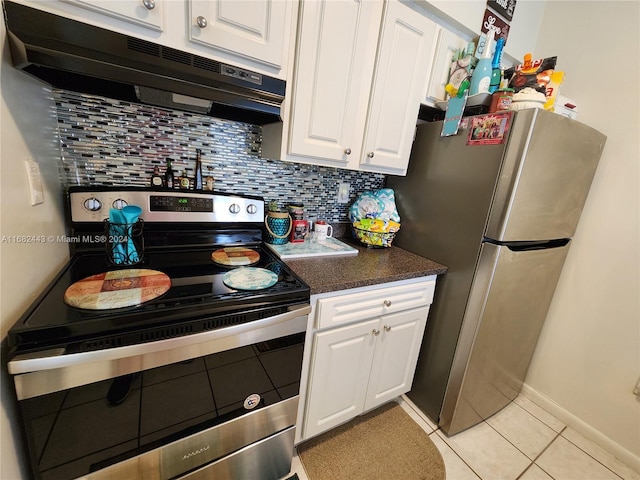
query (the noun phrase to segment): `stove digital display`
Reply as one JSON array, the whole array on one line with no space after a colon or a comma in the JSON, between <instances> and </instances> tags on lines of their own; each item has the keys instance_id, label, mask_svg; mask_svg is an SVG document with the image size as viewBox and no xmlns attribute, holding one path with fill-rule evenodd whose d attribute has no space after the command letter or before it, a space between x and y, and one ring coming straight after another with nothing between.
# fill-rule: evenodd
<instances>
[{"instance_id":1,"label":"stove digital display","mask_svg":"<svg viewBox=\"0 0 640 480\"><path fill-rule=\"evenodd\" d=\"M182 196L156 196L152 195L150 198L150 210L153 211L176 212L196 212L213 213L213 199L209 198Z\"/></svg>"}]
</instances>

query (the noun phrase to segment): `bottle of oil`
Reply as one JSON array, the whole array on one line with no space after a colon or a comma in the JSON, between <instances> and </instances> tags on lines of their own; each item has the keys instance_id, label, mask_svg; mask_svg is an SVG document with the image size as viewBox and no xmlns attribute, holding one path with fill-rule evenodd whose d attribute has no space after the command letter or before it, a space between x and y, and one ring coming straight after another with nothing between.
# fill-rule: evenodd
<instances>
[{"instance_id":1,"label":"bottle of oil","mask_svg":"<svg viewBox=\"0 0 640 480\"><path fill-rule=\"evenodd\" d=\"M170 189L174 189L174 174L172 169L171 160L172 159L168 158L166 160L167 167L166 165L165 177L165 181L164 183L166 188Z\"/></svg>"},{"instance_id":2,"label":"bottle of oil","mask_svg":"<svg viewBox=\"0 0 640 480\"><path fill-rule=\"evenodd\" d=\"M203 190L203 178L201 158L201 150L196 148L196 160L195 175L195 179L194 186L195 190Z\"/></svg>"}]
</instances>

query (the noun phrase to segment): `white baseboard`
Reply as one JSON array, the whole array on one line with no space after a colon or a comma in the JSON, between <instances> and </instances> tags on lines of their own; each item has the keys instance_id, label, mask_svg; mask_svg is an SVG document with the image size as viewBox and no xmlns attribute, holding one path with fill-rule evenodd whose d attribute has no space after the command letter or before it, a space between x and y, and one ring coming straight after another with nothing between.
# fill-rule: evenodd
<instances>
[{"instance_id":1,"label":"white baseboard","mask_svg":"<svg viewBox=\"0 0 640 480\"><path fill-rule=\"evenodd\" d=\"M638 471L640 464L640 456L637 455L623 447L604 434L565 409L546 396L542 394L528 385L524 384L521 393L521 395L527 398L577 432L589 440L593 442L628 466Z\"/></svg>"}]
</instances>

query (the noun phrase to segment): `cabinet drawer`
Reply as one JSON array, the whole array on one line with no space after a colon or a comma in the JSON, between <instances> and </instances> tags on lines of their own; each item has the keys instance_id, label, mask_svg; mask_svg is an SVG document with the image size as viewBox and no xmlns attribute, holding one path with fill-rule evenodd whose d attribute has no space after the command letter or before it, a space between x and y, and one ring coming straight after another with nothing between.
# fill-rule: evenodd
<instances>
[{"instance_id":1,"label":"cabinet drawer","mask_svg":"<svg viewBox=\"0 0 640 480\"><path fill-rule=\"evenodd\" d=\"M432 279L406 285L380 288L367 291L319 299L317 305L316 329L323 329L371 318L376 316L403 311L407 309L430 305L433 299L436 280Z\"/></svg>"}]
</instances>

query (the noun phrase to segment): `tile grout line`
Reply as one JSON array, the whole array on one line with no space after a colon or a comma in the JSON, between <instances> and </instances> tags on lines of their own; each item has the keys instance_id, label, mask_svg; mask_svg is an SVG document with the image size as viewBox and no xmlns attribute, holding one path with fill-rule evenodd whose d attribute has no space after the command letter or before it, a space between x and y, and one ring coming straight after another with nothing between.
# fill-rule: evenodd
<instances>
[{"instance_id":1,"label":"tile grout line","mask_svg":"<svg viewBox=\"0 0 640 480\"><path fill-rule=\"evenodd\" d=\"M520 479L534 464L548 475L553 478L548 472L541 467L536 462L552 444L560 436L591 458L622 480L626 479L617 473L577 445L561 435L568 428L565 424L560 431L556 431L553 427L518 403L512 400L510 403L514 404L556 433L552 440L548 443L542 451L532 459L527 467L517 476L515 480ZM484 480L458 453L446 439L446 435L438 435L455 454L475 475ZM500 432L489 423L483 420L487 425L527 458L530 459L526 454ZM421 417L421 412L416 411L413 404L405 400L401 397L398 397L408 408L414 412L424 421ZM428 435L435 434L442 429L436 425L436 428L431 431ZM431 428L429 424L425 422L428 427Z\"/></svg>"},{"instance_id":2,"label":"tile grout line","mask_svg":"<svg viewBox=\"0 0 640 480\"><path fill-rule=\"evenodd\" d=\"M451 450L476 476L482 480L486 480L469 464L465 460L446 439L446 434L438 435L439 437ZM529 458L507 439L503 436L496 430L487 422L484 420L480 423L485 423L515 448L527 458ZM440 431L442 429L437 425L436 428L432 433L437 434L436 432ZM525 471L529 469L532 463L515 479L519 478ZM405 402L411 409L415 411L411 403Z\"/></svg>"},{"instance_id":3,"label":"tile grout line","mask_svg":"<svg viewBox=\"0 0 640 480\"><path fill-rule=\"evenodd\" d=\"M446 438L446 434L438 435L439 437L450 449L462 462L464 464L481 480L486 480L468 463L465 460L455 449L452 445L450 445ZM442 430L439 426L433 433L435 434L436 432ZM482 423L487 423L483 421Z\"/></svg>"},{"instance_id":4,"label":"tile grout line","mask_svg":"<svg viewBox=\"0 0 640 480\"><path fill-rule=\"evenodd\" d=\"M460 460L464 464L481 480L483 480L482 478L458 453L446 440L442 435L438 435L438 433L436 433L442 429L436 424L436 428L432 430L432 432L427 434L429 437L433 434L438 436L445 444ZM406 405L419 416L423 422L425 420L420 417L425 414L424 413L416 411L416 406L411 402L406 400L401 396L397 398L400 398L403 402ZM427 425L431 428L428 422Z\"/></svg>"},{"instance_id":5,"label":"tile grout line","mask_svg":"<svg viewBox=\"0 0 640 480\"><path fill-rule=\"evenodd\" d=\"M598 459L566 437L562 436L562 438L568 442L586 455L591 458L598 463L622 480L626 479L614 471ZM565 431L568 427L565 426L561 433ZM612 456L615 459L619 461L616 457ZM623 462L619 462L621 463L626 466ZM585 440L590 441L589 438Z\"/></svg>"},{"instance_id":6,"label":"tile grout line","mask_svg":"<svg viewBox=\"0 0 640 480\"><path fill-rule=\"evenodd\" d=\"M550 473L545 470L539 465L536 462L553 443L557 438L561 436L562 432L568 427L564 426L560 432L556 432L556 434L554 437L536 457L532 460L530 465L516 479L516 480L520 479L525 472L530 469L532 465L535 465L543 471L552 478L554 478Z\"/></svg>"},{"instance_id":7,"label":"tile grout line","mask_svg":"<svg viewBox=\"0 0 640 480\"><path fill-rule=\"evenodd\" d=\"M535 418L549 428L555 432L556 432L555 428L547 423L543 418L541 418L533 412L529 410L524 406L515 401L515 398L512 402L520 408ZM546 414L559 421L556 417L552 415L534 402L526 397L523 397L541 410ZM562 421L563 427L560 431L567 427ZM521 396L523 395L518 395Z\"/></svg>"},{"instance_id":8,"label":"tile grout line","mask_svg":"<svg viewBox=\"0 0 640 480\"><path fill-rule=\"evenodd\" d=\"M537 420L549 428L557 434L554 437L537 456L533 459L531 459L530 463L516 478L516 480L522 477L522 475L534 465L536 460L544 453L547 449L561 434L566 428L567 428L565 424L560 432L557 432L552 428L532 413L523 407L512 400L508 405L513 404L520 408ZM515 448L519 452L523 455L528 459L529 459L528 455L524 452L516 445L488 422L484 421L484 422L499 435Z\"/></svg>"}]
</instances>

